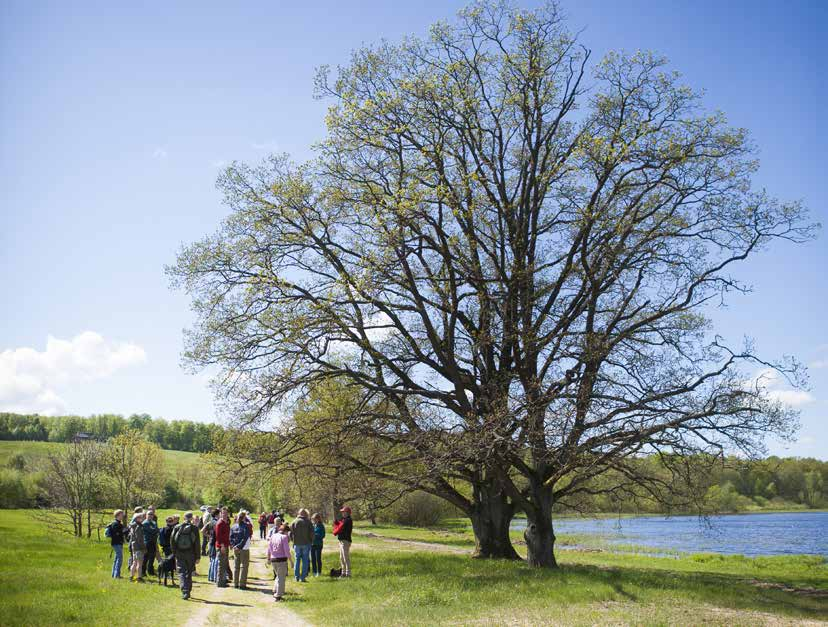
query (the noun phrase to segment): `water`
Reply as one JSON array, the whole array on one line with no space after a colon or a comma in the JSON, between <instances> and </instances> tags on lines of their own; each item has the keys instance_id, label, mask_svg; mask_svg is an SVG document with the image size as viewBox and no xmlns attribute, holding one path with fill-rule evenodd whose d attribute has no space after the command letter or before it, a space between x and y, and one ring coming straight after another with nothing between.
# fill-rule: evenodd
<instances>
[{"instance_id":1,"label":"water","mask_svg":"<svg viewBox=\"0 0 828 627\"><path fill-rule=\"evenodd\" d=\"M609 544L634 544L663 551L668 550L692 553L709 552L750 556L798 554L813 554L828 557L828 512L799 512L791 513L742 514L715 516L703 520L696 516L676 516L668 518L657 516L600 519L580 518L559 519L554 521L556 534L594 534L602 536ZM526 520L516 519L511 526L520 531L525 528Z\"/></svg>"}]
</instances>

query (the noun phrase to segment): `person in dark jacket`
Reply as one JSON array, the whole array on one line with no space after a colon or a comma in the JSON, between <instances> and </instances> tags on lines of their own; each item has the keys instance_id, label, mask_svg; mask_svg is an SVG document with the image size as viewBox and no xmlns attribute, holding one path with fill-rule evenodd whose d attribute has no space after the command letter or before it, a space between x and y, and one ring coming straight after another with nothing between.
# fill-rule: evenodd
<instances>
[{"instance_id":1,"label":"person in dark jacket","mask_svg":"<svg viewBox=\"0 0 828 627\"><path fill-rule=\"evenodd\" d=\"M246 589L247 580L250 558L250 546L252 539L252 528L247 519L247 513L243 510L237 515L236 522L231 528L230 535L230 544L233 550L234 558L234 587L242 589Z\"/></svg>"},{"instance_id":2,"label":"person in dark jacket","mask_svg":"<svg viewBox=\"0 0 828 627\"><path fill-rule=\"evenodd\" d=\"M351 516L352 511L350 507L346 506L339 511L343 514L342 519L338 520L332 533L337 536L340 546L341 577L351 577L351 572L350 551L352 540L352 534L353 522Z\"/></svg>"},{"instance_id":3,"label":"person in dark jacket","mask_svg":"<svg viewBox=\"0 0 828 627\"><path fill-rule=\"evenodd\" d=\"M144 513L136 513L133 517L129 526L129 545L132 557L132 561L130 567L130 581L143 581L142 572L142 564L145 558L146 551L145 536L143 531Z\"/></svg>"},{"instance_id":4,"label":"person in dark jacket","mask_svg":"<svg viewBox=\"0 0 828 627\"><path fill-rule=\"evenodd\" d=\"M290 530L290 539L294 544L295 559L294 570L294 574L296 582L305 582L309 571L310 553L314 535L313 525L309 519L310 515L307 509L301 508L296 519L291 525Z\"/></svg>"},{"instance_id":5,"label":"person in dark jacket","mask_svg":"<svg viewBox=\"0 0 828 627\"><path fill-rule=\"evenodd\" d=\"M323 542L325 535L325 527L322 521L322 516L318 513L314 513L311 519L313 523L313 539L311 549L311 570L314 577L318 577L322 572L322 558Z\"/></svg>"},{"instance_id":6,"label":"person in dark jacket","mask_svg":"<svg viewBox=\"0 0 828 627\"><path fill-rule=\"evenodd\" d=\"M159 532L156 515L154 508L150 508L142 525L145 539L146 553L142 566L142 577L148 573L155 576L155 564L157 552L157 543Z\"/></svg>"},{"instance_id":7,"label":"person in dark jacket","mask_svg":"<svg viewBox=\"0 0 828 627\"><path fill-rule=\"evenodd\" d=\"M111 547L114 555L114 559L112 571L112 578L121 578L121 572L123 557L123 546L125 538L126 528L123 522L125 512L119 509L114 512L114 519L106 528L105 535L110 538Z\"/></svg>"},{"instance_id":8,"label":"person in dark jacket","mask_svg":"<svg viewBox=\"0 0 828 627\"><path fill-rule=\"evenodd\" d=\"M184 514L184 522L174 528L171 538L171 547L176 559L176 563L179 573L180 586L183 600L189 600L192 587L192 574L200 558L200 542L199 531L193 521L193 513L189 511Z\"/></svg>"},{"instance_id":9,"label":"person in dark jacket","mask_svg":"<svg viewBox=\"0 0 828 627\"><path fill-rule=\"evenodd\" d=\"M158 542L162 550L165 558L172 554L171 541L172 533L175 527L175 516L168 516L166 519L166 526L159 531Z\"/></svg>"}]
</instances>

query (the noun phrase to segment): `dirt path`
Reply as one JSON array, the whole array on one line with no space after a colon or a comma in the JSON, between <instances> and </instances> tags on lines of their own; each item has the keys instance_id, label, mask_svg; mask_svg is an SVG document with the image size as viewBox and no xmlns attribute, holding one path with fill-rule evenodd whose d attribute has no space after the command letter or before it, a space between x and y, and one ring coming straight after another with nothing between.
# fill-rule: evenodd
<instances>
[{"instance_id":1,"label":"dirt path","mask_svg":"<svg viewBox=\"0 0 828 627\"><path fill-rule=\"evenodd\" d=\"M471 554L472 550L460 547L422 541L410 540L388 536L378 535L371 532L355 532L353 534L359 537L368 538L394 544L398 547L408 547L412 549L426 549L432 551L460 554Z\"/></svg>"},{"instance_id":2,"label":"dirt path","mask_svg":"<svg viewBox=\"0 0 828 627\"><path fill-rule=\"evenodd\" d=\"M273 580L272 571L266 560L266 542L257 538L252 545L247 590L243 591L230 586L222 589L207 581L206 573L208 566L207 558L202 558L198 565L199 576L195 577L191 599L187 602L193 606L191 615L185 624L186 627L201 627L234 624L257 627L284 624L306 626L310 624L290 609L290 604L300 597L291 589L292 579L288 578L286 595L283 602L278 603L273 600L272 594Z\"/></svg>"}]
</instances>

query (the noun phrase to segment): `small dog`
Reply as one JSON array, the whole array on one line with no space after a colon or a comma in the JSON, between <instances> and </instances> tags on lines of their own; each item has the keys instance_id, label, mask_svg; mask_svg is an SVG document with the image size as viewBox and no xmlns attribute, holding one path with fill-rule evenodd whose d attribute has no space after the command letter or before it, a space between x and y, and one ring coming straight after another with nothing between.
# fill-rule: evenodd
<instances>
[{"instance_id":1,"label":"small dog","mask_svg":"<svg viewBox=\"0 0 828 627\"><path fill-rule=\"evenodd\" d=\"M163 575L163 584L166 588L167 582L169 576L172 580L173 587L176 585L175 573L176 569L176 563L174 554L164 558L159 561L157 572L159 586Z\"/></svg>"},{"instance_id":2,"label":"small dog","mask_svg":"<svg viewBox=\"0 0 828 627\"><path fill-rule=\"evenodd\" d=\"M342 569L332 568L330 571L330 576L335 578L337 577L341 577L342 573Z\"/></svg>"}]
</instances>

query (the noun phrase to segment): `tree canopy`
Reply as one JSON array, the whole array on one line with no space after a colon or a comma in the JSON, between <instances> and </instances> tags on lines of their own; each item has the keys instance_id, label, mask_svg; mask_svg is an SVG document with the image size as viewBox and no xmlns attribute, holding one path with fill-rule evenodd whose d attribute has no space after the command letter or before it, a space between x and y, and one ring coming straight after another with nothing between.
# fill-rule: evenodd
<instances>
[{"instance_id":1,"label":"tree canopy","mask_svg":"<svg viewBox=\"0 0 828 627\"><path fill-rule=\"evenodd\" d=\"M507 529L516 509L527 514L529 561L539 566L554 566L552 506L594 490L593 476L609 473L618 480L601 490L668 489L662 477L643 473L638 456L658 453L678 474L685 459L760 451L767 434L790 435L797 416L764 393L763 379L751 375L759 366L801 385L801 370L795 362L760 359L749 342L736 346L713 334L707 309L746 289L733 273L736 267L775 240L806 241L815 232L800 204L780 202L750 187L757 164L746 130L729 126L723 114L704 111L699 96L655 53L611 53L598 63L567 28L555 3L530 11L499 3L478 3L461 12L456 23L434 25L428 38L364 47L333 75L323 68L317 79L318 96L330 99L326 136L313 161L297 166L279 155L256 167L233 163L217 181L232 212L217 233L185 248L169 275L192 296L198 320L188 335L187 358L194 367L217 365L223 369L221 390L240 426L259 426L322 382L342 379L361 392L362 401L349 417L348 429L388 446L391 468L401 459L415 459L416 477L395 472L396 479L445 498L472 517L480 555L514 557Z\"/></svg>"}]
</instances>

